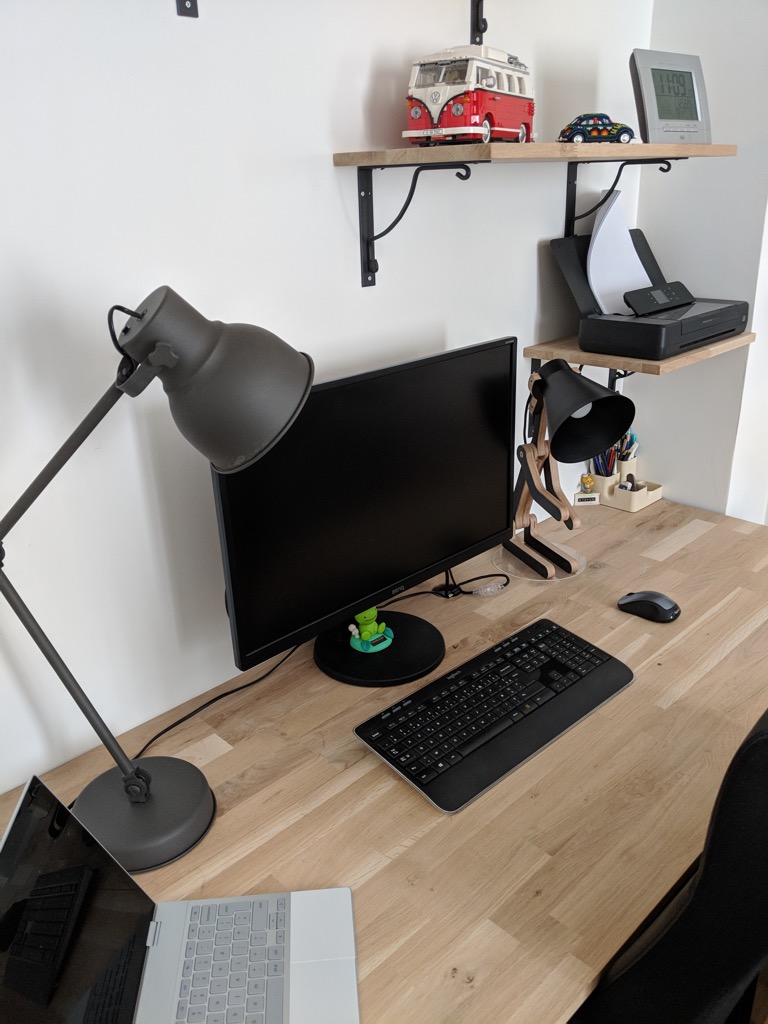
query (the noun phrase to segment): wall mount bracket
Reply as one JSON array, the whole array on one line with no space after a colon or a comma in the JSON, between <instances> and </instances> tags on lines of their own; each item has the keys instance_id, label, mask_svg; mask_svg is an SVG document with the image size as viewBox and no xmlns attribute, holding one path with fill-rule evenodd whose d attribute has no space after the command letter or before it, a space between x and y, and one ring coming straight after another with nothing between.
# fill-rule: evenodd
<instances>
[{"instance_id":1,"label":"wall mount bracket","mask_svg":"<svg viewBox=\"0 0 768 1024\"><path fill-rule=\"evenodd\" d=\"M634 375L635 371L631 370L621 370L610 367L607 385L611 390L616 391L618 382L629 377ZM537 358L531 358L531 374L536 374L540 371L542 364L542 360ZM530 424L530 420L526 419L526 429L529 435L532 431ZM585 364L578 364L578 372L581 373Z\"/></svg>"},{"instance_id":2,"label":"wall mount bracket","mask_svg":"<svg viewBox=\"0 0 768 1024\"><path fill-rule=\"evenodd\" d=\"M576 216L575 211L577 183L579 165L591 161L569 161L567 168L565 221L564 236L569 237L575 235L575 221L583 218L594 212L606 202L615 191L625 167L633 165L656 164L661 172L668 173L671 169L671 163L669 158L656 158L627 159L621 162L614 180L610 187L600 201L588 210ZM685 157L677 157L671 159L688 159Z\"/></svg>"},{"instance_id":3,"label":"wall mount bracket","mask_svg":"<svg viewBox=\"0 0 768 1024\"><path fill-rule=\"evenodd\" d=\"M415 169L406 199L400 211L388 227L377 233L374 230L373 193L373 167L359 167L357 175L358 179L358 196L361 270L361 283L363 287L375 286L378 263L375 257L375 242L391 232L402 219L412 201L420 174L425 171L436 170L454 170L459 180L468 180L472 170L466 162L452 162L419 165Z\"/></svg>"},{"instance_id":4,"label":"wall mount bracket","mask_svg":"<svg viewBox=\"0 0 768 1024\"><path fill-rule=\"evenodd\" d=\"M471 0L471 21L470 44L482 44L484 34L488 28L487 20L483 16L483 0Z\"/></svg>"}]
</instances>

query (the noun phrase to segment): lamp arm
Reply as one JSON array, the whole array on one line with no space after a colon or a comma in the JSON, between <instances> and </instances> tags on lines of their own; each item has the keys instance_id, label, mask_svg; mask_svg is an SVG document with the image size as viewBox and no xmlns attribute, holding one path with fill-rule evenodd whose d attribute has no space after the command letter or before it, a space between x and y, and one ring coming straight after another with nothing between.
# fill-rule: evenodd
<instances>
[{"instance_id":1,"label":"lamp arm","mask_svg":"<svg viewBox=\"0 0 768 1024\"><path fill-rule=\"evenodd\" d=\"M150 773L132 763L69 670L3 571L4 550L2 542L10 530L15 525L112 408L123 393L117 385L133 371L134 363L126 357L120 364L117 380L101 398L0 521L0 591L71 695L81 711L122 772L126 794L132 802L144 802L149 796Z\"/></svg>"},{"instance_id":2,"label":"lamp arm","mask_svg":"<svg viewBox=\"0 0 768 1024\"><path fill-rule=\"evenodd\" d=\"M5 538L10 530L20 519L107 414L124 392L118 388L118 384L114 383L75 429L7 513L0 521L0 543Z\"/></svg>"},{"instance_id":3,"label":"lamp arm","mask_svg":"<svg viewBox=\"0 0 768 1024\"><path fill-rule=\"evenodd\" d=\"M127 795L134 802L143 802L149 794L149 777L145 770L134 766L57 652L17 592L4 572L0 568L0 593L4 597L57 675L64 684L80 710L112 757L122 772Z\"/></svg>"}]
</instances>

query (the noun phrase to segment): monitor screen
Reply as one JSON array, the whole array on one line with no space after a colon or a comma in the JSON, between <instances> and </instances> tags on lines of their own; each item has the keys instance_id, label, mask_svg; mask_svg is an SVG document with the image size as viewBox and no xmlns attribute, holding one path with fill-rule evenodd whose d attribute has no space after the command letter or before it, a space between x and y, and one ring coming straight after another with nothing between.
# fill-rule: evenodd
<instances>
[{"instance_id":1,"label":"monitor screen","mask_svg":"<svg viewBox=\"0 0 768 1024\"><path fill-rule=\"evenodd\" d=\"M512 530L516 339L505 338L314 386L301 414L280 442L255 464L236 474L213 474L235 664L243 670L311 638L334 635L345 652L350 651L350 627L356 615L501 542ZM407 628L397 630L390 650L367 654L352 652L355 663L375 668L373 685L419 677L441 659L444 647L413 675L388 677L388 665L414 645ZM329 674L353 683L319 660Z\"/></svg>"}]
</instances>

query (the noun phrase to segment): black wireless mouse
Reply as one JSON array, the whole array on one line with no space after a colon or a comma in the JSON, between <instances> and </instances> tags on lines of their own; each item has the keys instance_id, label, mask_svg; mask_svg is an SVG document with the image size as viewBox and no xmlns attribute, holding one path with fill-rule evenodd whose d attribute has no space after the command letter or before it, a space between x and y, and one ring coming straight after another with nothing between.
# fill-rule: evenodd
<instances>
[{"instance_id":1,"label":"black wireless mouse","mask_svg":"<svg viewBox=\"0 0 768 1024\"><path fill-rule=\"evenodd\" d=\"M680 615L681 610L674 600L663 594L655 591L629 592L618 600L618 607L623 611L657 622L672 622Z\"/></svg>"}]
</instances>

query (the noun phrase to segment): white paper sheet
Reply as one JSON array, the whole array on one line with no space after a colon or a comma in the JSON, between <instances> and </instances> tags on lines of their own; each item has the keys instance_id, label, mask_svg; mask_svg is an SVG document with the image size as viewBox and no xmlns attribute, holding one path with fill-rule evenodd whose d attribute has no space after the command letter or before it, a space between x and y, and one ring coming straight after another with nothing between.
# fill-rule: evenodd
<instances>
[{"instance_id":1,"label":"white paper sheet","mask_svg":"<svg viewBox=\"0 0 768 1024\"><path fill-rule=\"evenodd\" d=\"M618 202L621 192L617 189L597 212L587 257L587 274L590 286L604 314L632 314L631 310L624 301L623 296L628 291L650 286L651 282L637 254Z\"/></svg>"}]
</instances>

